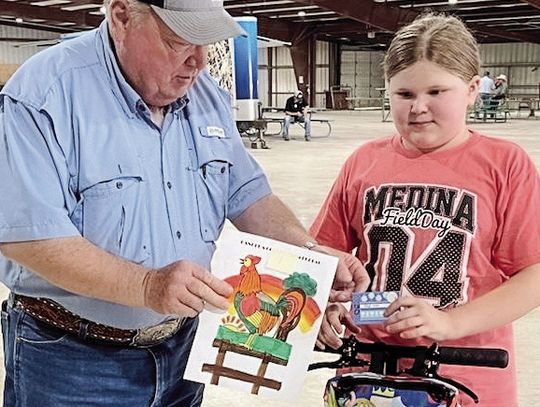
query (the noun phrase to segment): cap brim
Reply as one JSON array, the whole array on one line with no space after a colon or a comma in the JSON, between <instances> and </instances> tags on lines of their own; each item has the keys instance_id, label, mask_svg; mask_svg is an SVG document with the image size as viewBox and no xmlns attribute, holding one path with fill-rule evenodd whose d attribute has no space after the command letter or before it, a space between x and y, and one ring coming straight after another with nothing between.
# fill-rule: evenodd
<instances>
[{"instance_id":1,"label":"cap brim","mask_svg":"<svg viewBox=\"0 0 540 407\"><path fill-rule=\"evenodd\" d=\"M193 44L200 45L205 45L214 43L225 39L247 34L226 11L222 9L218 9L214 11L199 11L195 12L191 11L186 11L168 10L152 5L151 6L155 12L171 30L181 38Z\"/></svg>"}]
</instances>

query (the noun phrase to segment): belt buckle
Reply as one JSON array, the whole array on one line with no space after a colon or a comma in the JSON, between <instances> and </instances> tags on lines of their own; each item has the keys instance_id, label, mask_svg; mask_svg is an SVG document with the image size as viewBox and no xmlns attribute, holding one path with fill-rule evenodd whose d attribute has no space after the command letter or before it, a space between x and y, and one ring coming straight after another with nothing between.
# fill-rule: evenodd
<instances>
[{"instance_id":1,"label":"belt buckle","mask_svg":"<svg viewBox=\"0 0 540 407\"><path fill-rule=\"evenodd\" d=\"M158 325L146 328L138 329L137 332L133 338L131 344L134 346L152 346L160 343L172 336L178 330L182 323L182 319L174 319L172 320L168 320Z\"/></svg>"}]
</instances>

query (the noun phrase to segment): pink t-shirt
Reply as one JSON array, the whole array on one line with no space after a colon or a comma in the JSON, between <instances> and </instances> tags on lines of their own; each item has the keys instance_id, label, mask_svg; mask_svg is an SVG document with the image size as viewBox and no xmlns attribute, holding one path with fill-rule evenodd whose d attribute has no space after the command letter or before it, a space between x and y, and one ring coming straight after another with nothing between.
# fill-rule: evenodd
<instances>
[{"instance_id":1,"label":"pink t-shirt","mask_svg":"<svg viewBox=\"0 0 540 407\"><path fill-rule=\"evenodd\" d=\"M439 309L447 309L467 302L493 289L523 268L540 262L540 179L537 169L524 151L516 145L507 141L486 137L472 131L469 139L457 147L444 151L423 154L403 149L399 135L368 143L357 149L346 162L311 228L311 232L318 242L348 252L355 250L371 277L373 291L401 291L402 295L410 295L423 298ZM516 376L512 326L508 325L440 345L500 348L509 351L510 363L506 369L442 366L439 372L468 386L480 396L480 406L517 406ZM430 344L432 341L408 341L395 336L389 336L379 324L363 327L362 338L400 344ZM464 405L473 405L469 398L463 398Z\"/></svg>"}]
</instances>

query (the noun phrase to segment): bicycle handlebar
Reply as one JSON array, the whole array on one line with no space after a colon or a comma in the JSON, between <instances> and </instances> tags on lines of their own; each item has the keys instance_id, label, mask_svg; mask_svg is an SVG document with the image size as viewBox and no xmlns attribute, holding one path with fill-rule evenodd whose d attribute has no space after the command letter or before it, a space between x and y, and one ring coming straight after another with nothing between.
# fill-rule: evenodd
<instances>
[{"instance_id":1,"label":"bicycle handlebar","mask_svg":"<svg viewBox=\"0 0 540 407\"><path fill-rule=\"evenodd\" d=\"M393 345L380 342L371 343L361 342L352 336L344 340L343 345L337 349L331 349L327 348L322 352L332 353L342 355L342 359L333 363L341 361L343 366L358 366L365 365L367 362L357 358L356 355L361 354L371 355L376 354L382 354L394 359L406 358L418 360L423 359L435 361L439 364L504 368L508 365L508 354L505 350L489 348L475 348L439 346L435 344L431 347L421 346L413 346ZM329 367L327 362L312 364L312 368Z\"/></svg>"},{"instance_id":2,"label":"bicycle handlebar","mask_svg":"<svg viewBox=\"0 0 540 407\"><path fill-rule=\"evenodd\" d=\"M442 347L435 343L429 347L423 346L413 346L393 345L380 342L370 343L358 341L353 335L343 340L343 344L339 349L326 348L323 352L341 355L338 360L331 362L320 362L309 365L308 370L323 368L338 368L364 366L369 366L369 370L374 373L396 375L403 373L418 377L428 377L437 378L453 385L467 394L477 403L479 399L474 392L462 384L450 378L445 378L438 375L437 371L440 364L501 368L505 368L508 363L508 354L505 350L489 348ZM400 372L398 366L398 359L413 359L414 363L412 367ZM365 360L356 356L363 354L370 355L372 360Z\"/></svg>"},{"instance_id":3,"label":"bicycle handlebar","mask_svg":"<svg viewBox=\"0 0 540 407\"><path fill-rule=\"evenodd\" d=\"M439 360L441 364L454 365L475 366L501 368L507 367L508 363L508 354L505 350L489 348L471 348L449 347L440 347L439 349L440 355Z\"/></svg>"}]
</instances>

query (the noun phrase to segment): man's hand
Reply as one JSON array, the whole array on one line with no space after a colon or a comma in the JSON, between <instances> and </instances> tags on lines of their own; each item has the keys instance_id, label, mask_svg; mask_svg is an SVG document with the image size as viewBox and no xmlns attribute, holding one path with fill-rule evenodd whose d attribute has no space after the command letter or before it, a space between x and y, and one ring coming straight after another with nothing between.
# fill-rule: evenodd
<instances>
[{"instance_id":1,"label":"man's hand","mask_svg":"<svg viewBox=\"0 0 540 407\"><path fill-rule=\"evenodd\" d=\"M339 258L337 269L332 289L330 295L330 302L346 302L351 301L353 292L364 292L368 288L370 281L367 272L357 257L349 253L343 252L326 246L316 245L314 250Z\"/></svg>"},{"instance_id":2,"label":"man's hand","mask_svg":"<svg viewBox=\"0 0 540 407\"><path fill-rule=\"evenodd\" d=\"M460 336L456 325L452 317L451 312L446 312L438 310L425 300L412 297L401 297L391 303L385 311L385 316L389 316L385 323L386 331L393 334L399 334L400 337L406 339L413 339L424 337L434 341L440 341L454 339Z\"/></svg>"},{"instance_id":3,"label":"man's hand","mask_svg":"<svg viewBox=\"0 0 540 407\"><path fill-rule=\"evenodd\" d=\"M170 264L162 268L149 271L143 282L144 290L145 306L164 314L173 314L184 317L196 317L206 305L225 310L228 306L227 297L232 294L233 289L230 285L214 276L208 271L196 264L186 260L183 260Z\"/></svg>"}]
</instances>

